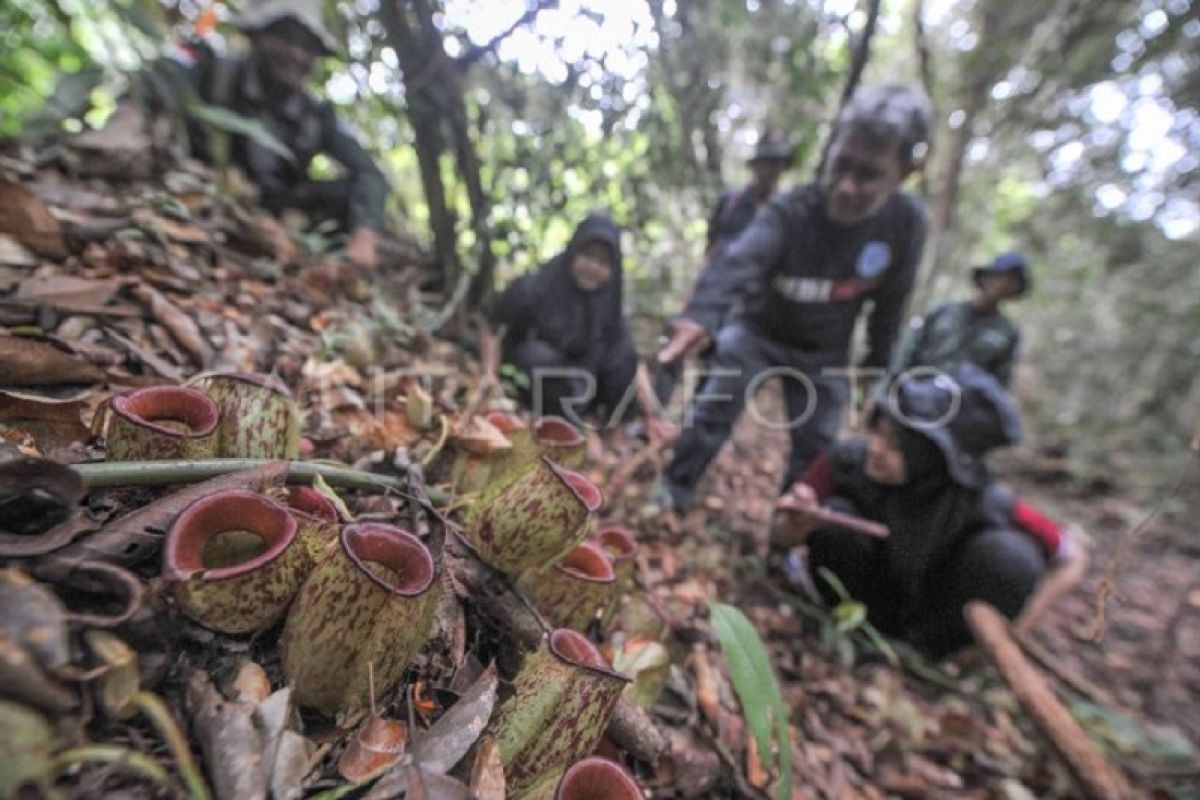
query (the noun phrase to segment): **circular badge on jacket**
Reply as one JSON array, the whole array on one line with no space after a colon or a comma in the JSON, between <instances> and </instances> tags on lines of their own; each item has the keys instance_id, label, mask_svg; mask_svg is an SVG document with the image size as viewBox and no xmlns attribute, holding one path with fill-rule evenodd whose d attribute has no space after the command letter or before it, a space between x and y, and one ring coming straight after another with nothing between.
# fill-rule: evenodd
<instances>
[{"instance_id":1,"label":"circular badge on jacket","mask_svg":"<svg viewBox=\"0 0 1200 800\"><path fill-rule=\"evenodd\" d=\"M890 246L885 242L879 241L873 241L866 244L860 253L856 267L856 272L861 278L870 279L878 277L890 266L891 256Z\"/></svg>"}]
</instances>

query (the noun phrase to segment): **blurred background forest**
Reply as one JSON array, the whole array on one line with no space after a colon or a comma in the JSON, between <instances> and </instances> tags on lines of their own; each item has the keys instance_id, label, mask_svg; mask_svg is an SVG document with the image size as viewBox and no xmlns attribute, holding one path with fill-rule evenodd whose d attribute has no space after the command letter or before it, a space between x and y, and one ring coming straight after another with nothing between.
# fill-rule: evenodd
<instances>
[{"instance_id":1,"label":"blurred background forest","mask_svg":"<svg viewBox=\"0 0 1200 800\"><path fill-rule=\"evenodd\" d=\"M322 87L386 166L394 187L394 225L427 244L473 303L485 302L490 289L559 250L587 209L607 205L628 231L626 309L637 318L648 356L661 321L679 308L699 264L708 210L722 187L747 181L745 162L763 126L781 127L798 145L797 165L785 182L808 180L815 170L831 119L848 84L901 80L924 84L939 121L926 168L912 185L927 201L934 229L912 311L967 292L967 270L1002 249L1024 249L1034 261L1035 293L1012 309L1025 328L1026 356L1016 383L1037 449L1082 481L1126 483L1149 498L1182 479L1200 490L1186 447L1200 427L1200 180L1200 11L1195 0L1046 0L1036 3L987 0L472 0L328 1L327 15L344 37L346 58L326 61ZM132 71L157 56L165 44L202 32L221 40L233 8L191 0L5 0L0 12L0 136L30 140L103 122Z\"/></svg>"}]
</instances>

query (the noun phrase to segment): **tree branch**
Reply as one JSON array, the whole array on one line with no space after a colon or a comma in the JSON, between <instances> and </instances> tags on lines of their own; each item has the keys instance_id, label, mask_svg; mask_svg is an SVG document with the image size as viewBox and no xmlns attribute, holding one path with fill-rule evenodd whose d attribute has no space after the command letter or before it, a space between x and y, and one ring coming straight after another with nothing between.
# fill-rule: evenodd
<instances>
[{"instance_id":1,"label":"tree branch","mask_svg":"<svg viewBox=\"0 0 1200 800\"><path fill-rule=\"evenodd\" d=\"M1018 701L1045 736L1071 772L1086 796L1100 800L1125 800L1134 796L1132 789L1124 775L1105 758L1055 695L1040 672L1025 659L1006 619L990 606L979 602L971 602L966 609L966 616L977 641L985 653L1012 690Z\"/></svg>"},{"instance_id":2,"label":"tree branch","mask_svg":"<svg viewBox=\"0 0 1200 800\"><path fill-rule=\"evenodd\" d=\"M480 60L497 49L502 43L519 29L532 23L543 10L558 7L558 0L537 0L532 5L528 6L526 12L507 28L482 45L474 46L456 60L458 64L464 68Z\"/></svg>"}]
</instances>

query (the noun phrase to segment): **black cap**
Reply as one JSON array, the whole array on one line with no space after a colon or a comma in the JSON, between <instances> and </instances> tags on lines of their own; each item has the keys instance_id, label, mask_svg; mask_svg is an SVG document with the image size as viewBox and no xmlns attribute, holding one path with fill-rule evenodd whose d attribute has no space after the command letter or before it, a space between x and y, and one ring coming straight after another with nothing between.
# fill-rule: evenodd
<instances>
[{"instance_id":1,"label":"black cap","mask_svg":"<svg viewBox=\"0 0 1200 800\"><path fill-rule=\"evenodd\" d=\"M874 413L883 413L898 424L915 432L934 442L942 452L951 475L956 482L969 487L978 487L987 479L982 457L991 450L1016 443L1022 437L1019 414L1010 395L991 374L971 363L964 363L951 373L930 370L926 375L903 376L889 389L887 398Z\"/></svg>"},{"instance_id":2,"label":"black cap","mask_svg":"<svg viewBox=\"0 0 1200 800\"><path fill-rule=\"evenodd\" d=\"M758 161L783 161L790 165L794 159L794 147L778 130L768 129L762 132L757 142L753 156L748 160L752 164Z\"/></svg>"},{"instance_id":3,"label":"black cap","mask_svg":"<svg viewBox=\"0 0 1200 800\"><path fill-rule=\"evenodd\" d=\"M972 280L977 286L983 275L1012 273L1016 274L1021 282L1019 294L1024 294L1030 289L1032 282L1029 262L1023 254L1014 251L1001 254L995 257L991 263L983 266L975 267L972 271Z\"/></svg>"}]
</instances>

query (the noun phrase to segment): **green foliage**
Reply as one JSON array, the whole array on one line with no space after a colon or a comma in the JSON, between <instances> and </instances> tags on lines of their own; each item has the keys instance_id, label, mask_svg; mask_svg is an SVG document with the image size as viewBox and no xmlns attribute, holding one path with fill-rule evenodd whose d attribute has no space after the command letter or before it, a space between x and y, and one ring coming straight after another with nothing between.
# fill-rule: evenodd
<instances>
[{"instance_id":1,"label":"green foliage","mask_svg":"<svg viewBox=\"0 0 1200 800\"><path fill-rule=\"evenodd\" d=\"M865 604L852 598L837 575L824 566L818 569L819 577L831 587L840 600L830 613L831 624L823 628L823 639L827 648L838 652L843 662L849 666L853 663L855 655L855 634L862 636L894 666L899 666L900 659L895 649L867 619L868 608Z\"/></svg>"},{"instance_id":2,"label":"green foliage","mask_svg":"<svg viewBox=\"0 0 1200 800\"><path fill-rule=\"evenodd\" d=\"M1200 757L1195 748L1182 734L1174 730L1164 731L1148 728L1118 710L1079 699L1070 705L1071 713L1081 725L1110 751L1124 759L1136 761L1142 768L1152 772L1194 767Z\"/></svg>"},{"instance_id":3,"label":"green foliage","mask_svg":"<svg viewBox=\"0 0 1200 800\"><path fill-rule=\"evenodd\" d=\"M294 155L291 150L268 131L261 121L244 117L225 108L216 106L193 99L186 104L186 113L212 128L225 133L245 136L289 161L295 161Z\"/></svg>"},{"instance_id":4,"label":"green foliage","mask_svg":"<svg viewBox=\"0 0 1200 800\"><path fill-rule=\"evenodd\" d=\"M768 770L778 766L779 778L776 796L782 800L792 797L792 747L789 729L789 714L763 642L750 620L736 607L710 600L711 621L728 663L733 686L742 705L747 724L755 738L760 760ZM773 739L778 751L771 746Z\"/></svg>"}]
</instances>

